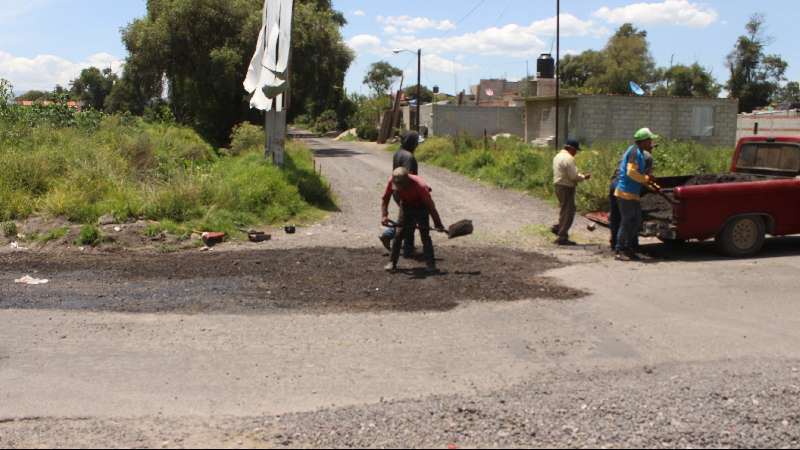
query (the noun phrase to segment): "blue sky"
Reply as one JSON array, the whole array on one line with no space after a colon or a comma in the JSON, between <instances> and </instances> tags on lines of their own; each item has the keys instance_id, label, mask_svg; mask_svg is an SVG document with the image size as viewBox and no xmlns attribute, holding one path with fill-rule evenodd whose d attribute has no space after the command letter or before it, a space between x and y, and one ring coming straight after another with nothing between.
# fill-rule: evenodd
<instances>
[{"instance_id":1,"label":"blue sky","mask_svg":"<svg viewBox=\"0 0 800 450\"><path fill-rule=\"evenodd\" d=\"M424 49L423 84L438 85L446 92L465 88L483 78L522 78L526 72L526 60L530 61L531 72L535 72L535 61L539 53L550 50L554 36L555 0L407 0L402 2L353 0L334 0L334 6L345 14L349 23L342 33L359 56L347 77L346 88L351 91L367 92L360 82L372 61L386 60L407 71L412 83L416 77L415 56L407 53L393 55L392 48ZM797 0L713 0L562 0L562 53L603 48L610 33L624 21L631 21L648 32L652 52L659 65L697 62L711 69L720 82L728 80L725 59L752 12L763 12L767 18L767 33L775 39L767 51L779 54L790 63L788 77L800 81L800 52L796 43ZM107 66L117 70L127 54L120 40L119 29L145 13L145 0L0 0L0 78L11 79L18 93L30 89L50 89L57 83L65 84L88 65Z\"/></svg>"}]
</instances>

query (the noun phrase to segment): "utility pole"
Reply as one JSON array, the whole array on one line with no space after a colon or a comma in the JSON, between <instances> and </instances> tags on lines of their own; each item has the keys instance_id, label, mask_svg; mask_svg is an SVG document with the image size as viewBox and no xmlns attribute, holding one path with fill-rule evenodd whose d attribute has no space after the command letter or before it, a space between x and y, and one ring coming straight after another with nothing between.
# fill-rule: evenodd
<instances>
[{"instance_id":1,"label":"utility pole","mask_svg":"<svg viewBox=\"0 0 800 450\"><path fill-rule=\"evenodd\" d=\"M421 59L422 53L421 48L418 51L418 72L417 95L417 110L415 131L420 132L421 108Z\"/></svg>"},{"instance_id":2,"label":"utility pole","mask_svg":"<svg viewBox=\"0 0 800 450\"><path fill-rule=\"evenodd\" d=\"M557 6L557 28L556 33L557 51L555 77L556 85L556 100L555 139L556 150L559 150L560 136L559 130L560 120L560 0L556 0Z\"/></svg>"}]
</instances>

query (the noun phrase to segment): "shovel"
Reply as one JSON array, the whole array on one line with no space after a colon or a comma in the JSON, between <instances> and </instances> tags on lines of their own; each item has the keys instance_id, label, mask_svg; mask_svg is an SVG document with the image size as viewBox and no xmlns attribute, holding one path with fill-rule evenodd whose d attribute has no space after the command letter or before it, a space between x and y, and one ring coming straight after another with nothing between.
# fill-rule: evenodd
<instances>
[{"instance_id":1,"label":"shovel","mask_svg":"<svg viewBox=\"0 0 800 450\"><path fill-rule=\"evenodd\" d=\"M662 197L668 202L673 205L675 205L679 204L679 202L671 198L665 194L662 190L661 186L654 182L651 182L649 188L650 186L651 190Z\"/></svg>"},{"instance_id":2,"label":"shovel","mask_svg":"<svg viewBox=\"0 0 800 450\"><path fill-rule=\"evenodd\" d=\"M440 232L447 234L448 239L453 239L473 234L474 230L474 223L470 220L463 220L456 222L446 230ZM400 225L395 222L390 220L388 223L389 228L396 228Z\"/></svg>"}]
</instances>

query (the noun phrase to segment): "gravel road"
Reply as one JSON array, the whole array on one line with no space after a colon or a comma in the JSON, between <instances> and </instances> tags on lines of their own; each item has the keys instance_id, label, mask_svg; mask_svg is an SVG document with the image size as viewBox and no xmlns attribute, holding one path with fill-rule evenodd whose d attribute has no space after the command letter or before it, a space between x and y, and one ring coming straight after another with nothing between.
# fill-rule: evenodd
<instances>
[{"instance_id":1,"label":"gravel road","mask_svg":"<svg viewBox=\"0 0 800 450\"><path fill-rule=\"evenodd\" d=\"M576 238L585 245L570 249L555 249L543 231L556 217L551 204L518 193L500 190L436 168L421 167L447 222L470 217L477 225L475 237L439 242L443 276L418 277L419 261L403 261L404 272L391 276L380 272L386 257L377 242L380 191L388 178L391 154L372 144L334 142L320 139L311 142L324 175L331 181L342 209L322 222L258 245L225 245L208 253L106 255L11 253L0 257L0 447L449 447L797 447L800 436L800 321L796 275L800 269L800 238L772 239L759 259L729 260L717 256L707 244L675 249L648 243L652 257L642 264L619 264L599 249L604 236L587 234L579 221ZM52 280L46 286L18 286L12 280L28 274Z\"/></svg>"}]
</instances>

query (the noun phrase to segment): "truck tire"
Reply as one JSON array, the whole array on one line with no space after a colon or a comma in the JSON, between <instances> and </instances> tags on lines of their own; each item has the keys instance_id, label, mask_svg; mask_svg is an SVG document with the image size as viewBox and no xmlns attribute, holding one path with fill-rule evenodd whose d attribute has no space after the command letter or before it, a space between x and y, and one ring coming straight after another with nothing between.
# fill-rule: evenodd
<instances>
[{"instance_id":1,"label":"truck tire","mask_svg":"<svg viewBox=\"0 0 800 450\"><path fill-rule=\"evenodd\" d=\"M754 216L743 216L731 220L717 237L716 242L719 249L725 254L732 257L745 257L757 254L763 247L766 237L766 226L762 217Z\"/></svg>"}]
</instances>

